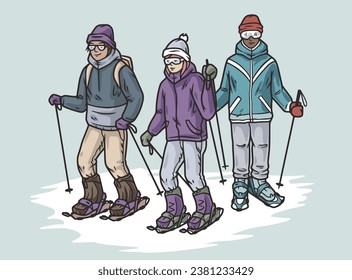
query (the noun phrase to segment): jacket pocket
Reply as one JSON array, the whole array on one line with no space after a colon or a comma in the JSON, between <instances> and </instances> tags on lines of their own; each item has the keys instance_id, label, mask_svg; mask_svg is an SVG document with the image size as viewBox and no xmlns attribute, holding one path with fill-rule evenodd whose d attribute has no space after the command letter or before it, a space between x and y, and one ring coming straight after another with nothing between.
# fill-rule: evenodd
<instances>
[{"instance_id":1,"label":"jacket pocket","mask_svg":"<svg viewBox=\"0 0 352 280\"><path fill-rule=\"evenodd\" d=\"M201 134L201 130L200 130L193 125L189 120L186 120L186 124L190 131L195 134Z\"/></svg>"},{"instance_id":2,"label":"jacket pocket","mask_svg":"<svg viewBox=\"0 0 352 280\"><path fill-rule=\"evenodd\" d=\"M261 102L271 114L272 110L271 108L262 96L260 96L258 97Z\"/></svg>"},{"instance_id":3,"label":"jacket pocket","mask_svg":"<svg viewBox=\"0 0 352 280\"><path fill-rule=\"evenodd\" d=\"M242 99L238 96L231 105L229 110L230 114L233 112L241 100Z\"/></svg>"}]
</instances>

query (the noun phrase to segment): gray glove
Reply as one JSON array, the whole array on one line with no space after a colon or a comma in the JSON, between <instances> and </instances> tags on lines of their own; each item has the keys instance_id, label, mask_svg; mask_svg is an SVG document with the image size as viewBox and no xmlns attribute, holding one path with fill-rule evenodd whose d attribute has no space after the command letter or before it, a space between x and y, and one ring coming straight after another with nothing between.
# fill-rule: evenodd
<instances>
[{"instance_id":1,"label":"gray glove","mask_svg":"<svg viewBox=\"0 0 352 280\"><path fill-rule=\"evenodd\" d=\"M141 140L142 145L145 146L149 146L150 143L153 137L148 131L147 131L143 133L140 138Z\"/></svg>"},{"instance_id":2,"label":"gray glove","mask_svg":"<svg viewBox=\"0 0 352 280\"><path fill-rule=\"evenodd\" d=\"M204 65L202 69L202 75L204 78L204 79L208 81L213 80L216 78L217 74L217 68L212 64L206 64L208 65Z\"/></svg>"}]
</instances>

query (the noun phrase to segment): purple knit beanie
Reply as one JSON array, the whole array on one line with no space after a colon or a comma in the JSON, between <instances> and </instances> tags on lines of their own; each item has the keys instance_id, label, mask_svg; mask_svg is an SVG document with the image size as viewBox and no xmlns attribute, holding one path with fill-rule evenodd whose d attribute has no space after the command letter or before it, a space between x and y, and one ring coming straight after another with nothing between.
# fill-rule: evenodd
<instances>
[{"instance_id":1,"label":"purple knit beanie","mask_svg":"<svg viewBox=\"0 0 352 280\"><path fill-rule=\"evenodd\" d=\"M113 29L110 25L106 24L98 24L93 30L87 37L87 39L86 41L88 45L91 41L101 41L107 44L113 48L114 50L116 47L116 43L114 40L114 33Z\"/></svg>"}]
</instances>

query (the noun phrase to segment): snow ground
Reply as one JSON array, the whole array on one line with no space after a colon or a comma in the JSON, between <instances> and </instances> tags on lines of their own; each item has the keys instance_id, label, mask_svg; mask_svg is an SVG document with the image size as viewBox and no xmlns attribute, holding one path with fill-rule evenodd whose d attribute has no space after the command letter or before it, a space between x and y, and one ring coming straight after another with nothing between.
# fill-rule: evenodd
<instances>
[{"instance_id":1,"label":"snow ground","mask_svg":"<svg viewBox=\"0 0 352 280\"><path fill-rule=\"evenodd\" d=\"M70 195L64 191L67 187L67 181L41 188L44 192L32 196L32 202L53 209L55 213L47 219L52 220L52 225L42 227L42 229L69 229L77 232L81 235L72 242L81 243L95 243L114 246L119 246L120 251L152 253L191 250L214 246L219 242L243 239L252 237L248 230L260 227L265 227L276 224L289 221L288 212L284 214L279 214L290 209L304 206L307 193L311 192L310 183L293 183L293 181L304 176L284 177L282 181L284 185L278 192L286 198L284 203L280 207L273 209L268 207L253 197L249 197L249 208L242 212L237 212L231 209L232 192L231 188L232 182L231 172L225 172L224 177L228 181L223 185L219 183L219 174L215 172L205 174L207 183L210 188L214 201L217 206L224 208L224 213L220 220L207 229L195 235L183 234L177 230L164 234L158 234L145 228L150 225L155 225L155 221L165 209L164 196L157 195L157 190L147 170L143 169L130 170L143 196L148 196L151 200L146 208L119 222L105 221L96 217L83 220L75 220L63 216L62 212L70 212L72 206L80 199L83 192L80 178L69 181L73 191ZM109 173L101 173L101 177L105 191L109 200L117 199L113 180ZM182 189L185 203L189 212L193 212L195 208L191 192L185 184L180 179L180 185ZM279 176L271 176L268 181L275 189ZM153 171L160 188L158 171ZM247 234L241 233L247 230Z\"/></svg>"}]
</instances>

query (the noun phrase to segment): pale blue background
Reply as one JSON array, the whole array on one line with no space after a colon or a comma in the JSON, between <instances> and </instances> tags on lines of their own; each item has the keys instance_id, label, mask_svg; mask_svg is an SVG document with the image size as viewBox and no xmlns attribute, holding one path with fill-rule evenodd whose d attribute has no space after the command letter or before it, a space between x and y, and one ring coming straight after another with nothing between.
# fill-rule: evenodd
<instances>
[{"instance_id":1,"label":"pale blue background","mask_svg":"<svg viewBox=\"0 0 352 280\"><path fill-rule=\"evenodd\" d=\"M187 1L183 0L173 1L89 1L15 1L1 1L0 19L1 23L1 80L0 84L1 100L1 204L0 259L309 259L351 259L351 204L352 190L350 181L351 155L350 111L351 105L351 36L350 1L268 1ZM51 223L46 219L52 211L30 202L30 196L41 192L41 187L65 180L54 110L46 101L51 93L75 94L79 73L86 63L85 38L97 23L109 23L114 27L116 40L121 52L133 57L136 74L145 93L145 102L140 117L136 122L140 133L144 131L153 113L157 87L163 76L162 50L169 41L184 32L188 33L192 59L200 69L206 58L219 67L220 74L216 81L218 87L225 59L233 53L238 38L237 27L245 14L258 13L264 26L263 40L268 44L270 53L278 60L285 87L294 96L298 88L303 90L310 104L303 119L297 120L292 139L285 175L306 175L302 182L315 183L304 207L284 213L293 220L286 223L250 231L254 238L221 244L214 248L166 254L142 254L117 252L117 248L94 244L71 244L77 233L66 230L40 230L43 226ZM84 115L64 110L60 115L63 131L70 178L78 178L75 159L85 127ZM276 107L272 130L271 174L279 175L291 118ZM227 154L231 151L229 129L225 109L219 113ZM143 167L131 140L129 147L129 164L131 168ZM216 171L213 148L209 144L206 167L207 171ZM161 136L155 139L155 145L162 149L165 139ZM159 161L149 158L152 168L157 169ZM231 165L231 157L227 155L227 160ZM101 163L100 171L106 172Z\"/></svg>"}]
</instances>

